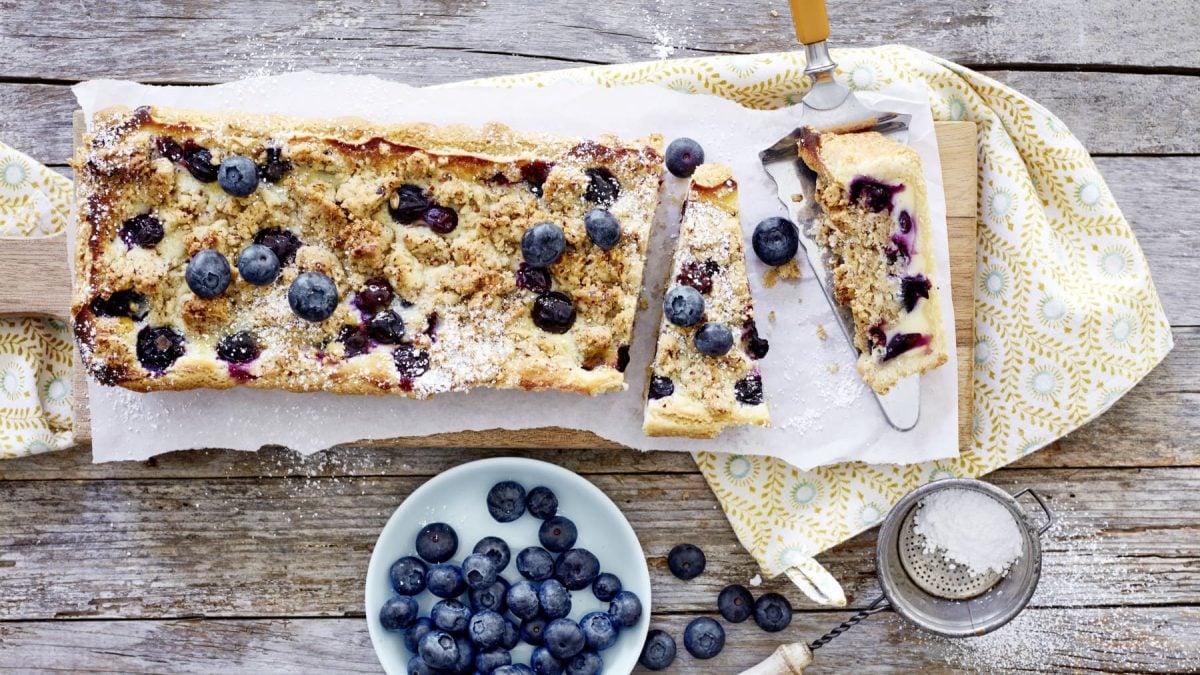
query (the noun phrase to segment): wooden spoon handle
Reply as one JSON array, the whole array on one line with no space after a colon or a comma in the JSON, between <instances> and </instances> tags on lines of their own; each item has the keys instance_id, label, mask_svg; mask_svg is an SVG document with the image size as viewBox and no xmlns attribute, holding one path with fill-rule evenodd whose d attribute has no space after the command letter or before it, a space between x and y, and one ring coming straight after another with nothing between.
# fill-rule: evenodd
<instances>
[{"instance_id":1,"label":"wooden spoon handle","mask_svg":"<svg viewBox=\"0 0 1200 675\"><path fill-rule=\"evenodd\" d=\"M805 668L812 663L812 653L806 644L799 642L779 646L766 660L747 670L743 671L741 675L802 675Z\"/></svg>"},{"instance_id":2,"label":"wooden spoon handle","mask_svg":"<svg viewBox=\"0 0 1200 675\"><path fill-rule=\"evenodd\" d=\"M66 234L59 234L48 237L27 239L0 239L0 315L41 315L68 319L71 302L72 284Z\"/></svg>"}]
</instances>

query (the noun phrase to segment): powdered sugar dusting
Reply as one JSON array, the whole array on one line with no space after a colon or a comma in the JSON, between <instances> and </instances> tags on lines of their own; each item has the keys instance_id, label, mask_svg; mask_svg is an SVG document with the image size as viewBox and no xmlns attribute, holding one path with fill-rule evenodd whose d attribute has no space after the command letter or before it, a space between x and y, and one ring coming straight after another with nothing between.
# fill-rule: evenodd
<instances>
[{"instance_id":1,"label":"powdered sugar dusting","mask_svg":"<svg viewBox=\"0 0 1200 675\"><path fill-rule=\"evenodd\" d=\"M1023 539L1017 522L1009 510L995 499L981 492L963 489L947 489L933 492L922 499L914 520L914 531L924 538L924 549L926 554L939 553L951 562L964 565L976 576L991 571L1002 575L1021 557Z\"/></svg>"}]
</instances>

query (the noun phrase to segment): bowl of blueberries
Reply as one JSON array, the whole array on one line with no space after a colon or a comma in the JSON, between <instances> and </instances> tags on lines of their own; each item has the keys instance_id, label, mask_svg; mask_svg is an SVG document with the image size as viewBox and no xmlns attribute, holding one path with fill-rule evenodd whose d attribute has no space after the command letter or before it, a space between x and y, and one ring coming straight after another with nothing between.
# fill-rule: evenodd
<instances>
[{"instance_id":1,"label":"bowl of blueberries","mask_svg":"<svg viewBox=\"0 0 1200 675\"><path fill-rule=\"evenodd\" d=\"M553 464L521 458L496 458L464 464L434 477L412 493L395 511L379 536L370 560L365 588L367 625L379 660L388 674L491 673L497 675L587 675L630 672L635 667L648 631L651 599L649 573L640 543L624 515L606 495L586 479Z\"/></svg>"}]
</instances>

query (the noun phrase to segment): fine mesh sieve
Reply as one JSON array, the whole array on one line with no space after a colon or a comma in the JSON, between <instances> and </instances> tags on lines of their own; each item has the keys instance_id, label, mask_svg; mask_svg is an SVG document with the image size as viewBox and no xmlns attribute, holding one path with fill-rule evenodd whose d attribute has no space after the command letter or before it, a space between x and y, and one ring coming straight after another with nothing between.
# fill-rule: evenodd
<instances>
[{"instance_id":1,"label":"fine mesh sieve","mask_svg":"<svg viewBox=\"0 0 1200 675\"><path fill-rule=\"evenodd\" d=\"M937 550L928 551L925 537L915 531L915 521L919 508L912 508L907 514L900 528L898 545L901 565L915 585L930 595L952 600L964 600L980 595L994 586L1003 576L999 573L991 570L981 574L974 574L964 565L955 565Z\"/></svg>"}]
</instances>

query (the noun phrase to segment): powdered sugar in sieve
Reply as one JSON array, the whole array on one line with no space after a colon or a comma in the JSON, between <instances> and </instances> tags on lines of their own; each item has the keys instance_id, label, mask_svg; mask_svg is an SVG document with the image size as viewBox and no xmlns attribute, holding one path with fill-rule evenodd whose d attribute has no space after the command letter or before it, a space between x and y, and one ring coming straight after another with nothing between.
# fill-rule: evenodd
<instances>
[{"instance_id":1,"label":"powdered sugar in sieve","mask_svg":"<svg viewBox=\"0 0 1200 675\"><path fill-rule=\"evenodd\" d=\"M996 585L1004 575L991 569L977 575L966 565L949 560L943 550L928 547L924 536L916 532L915 519L919 509L911 509L907 515L901 527L898 544L901 564L912 580L920 589L932 595L951 600L963 600L978 596Z\"/></svg>"}]
</instances>

